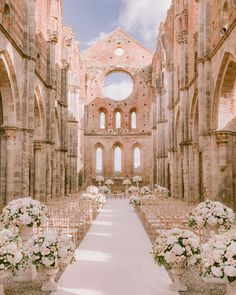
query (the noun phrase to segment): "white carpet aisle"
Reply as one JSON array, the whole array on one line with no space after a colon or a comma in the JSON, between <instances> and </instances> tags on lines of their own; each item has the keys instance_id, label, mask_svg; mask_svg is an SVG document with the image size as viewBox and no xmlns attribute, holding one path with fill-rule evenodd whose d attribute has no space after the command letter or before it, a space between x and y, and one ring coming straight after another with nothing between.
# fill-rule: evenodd
<instances>
[{"instance_id":1,"label":"white carpet aisle","mask_svg":"<svg viewBox=\"0 0 236 295\"><path fill-rule=\"evenodd\" d=\"M178 295L168 290L168 285L171 281L166 271L156 266L150 253L151 249L151 244L135 212L133 212L126 199L120 199L118 200L108 200L106 204L78 249L76 253L77 257L77 261L73 264L67 267L59 282L61 289L53 295Z\"/></svg>"}]
</instances>

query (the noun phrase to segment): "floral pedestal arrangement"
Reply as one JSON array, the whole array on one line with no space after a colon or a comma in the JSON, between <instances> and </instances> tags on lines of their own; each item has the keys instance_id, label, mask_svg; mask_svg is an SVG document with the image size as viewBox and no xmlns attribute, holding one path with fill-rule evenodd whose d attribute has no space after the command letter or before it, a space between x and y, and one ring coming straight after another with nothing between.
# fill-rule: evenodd
<instances>
[{"instance_id":1,"label":"floral pedestal arrangement","mask_svg":"<svg viewBox=\"0 0 236 295\"><path fill-rule=\"evenodd\" d=\"M58 290L58 285L55 281L55 277L58 272L60 263L73 262L75 249L72 240L66 235L61 235L54 231L49 231L37 237L32 240L31 251L32 251L31 256L33 264L38 267L43 267L48 277L48 281L42 285L41 290L51 292Z\"/></svg>"},{"instance_id":2,"label":"floral pedestal arrangement","mask_svg":"<svg viewBox=\"0 0 236 295\"><path fill-rule=\"evenodd\" d=\"M182 276L185 271L187 265L197 265L201 262L200 254L201 252L200 247L200 243L199 239L193 232L186 230L175 228L171 230L162 231L154 243L153 248L153 253L155 261L159 266L163 266L170 270L173 276L174 280L173 284L170 285L170 289L173 291L186 291L187 287L183 284L182 280Z\"/></svg>"},{"instance_id":3,"label":"floral pedestal arrangement","mask_svg":"<svg viewBox=\"0 0 236 295\"><path fill-rule=\"evenodd\" d=\"M45 272L48 278L48 281L43 284L41 288L41 291L46 292L56 292L59 288L58 284L59 283L55 282L55 278L59 270L59 267L57 266L53 267L45 267Z\"/></svg>"},{"instance_id":4,"label":"floral pedestal arrangement","mask_svg":"<svg viewBox=\"0 0 236 295\"><path fill-rule=\"evenodd\" d=\"M209 239L213 233L217 234L220 228L225 231L230 229L231 225L234 221L234 214L233 210L227 207L221 203L217 201L206 200L198 205L189 215L189 226L193 228L205 229L205 239Z\"/></svg>"},{"instance_id":5,"label":"floral pedestal arrangement","mask_svg":"<svg viewBox=\"0 0 236 295\"><path fill-rule=\"evenodd\" d=\"M34 200L30 197L26 197L24 198L19 198L10 202L7 206L3 208L2 222L5 226L14 226L19 228L19 234L21 238L26 249L28 248L28 244L29 240L33 237L33 227L39 227L42 223L46 222L48 215L48 211L47 207L42 204L38 201ZM25 270L19 272L17 278L14 280L24 282L33 281L37 277L37 273L35 268L33 265L29 265Z\"/></svg>"},{"instance_id":6,"label":"floral pedestal arrangement","mask_svg":"<svg viewBox=\"0 0 236 295\"><path fill-rule=\"evenodd\" d=\"M108 179L105 181L105 185L107 185L108 189L108 195L111 196L111 185L112 185L115 183L111 180L113 179Z\"/></svg>"},{"instance_id":7,"label":"floral pedestal arrangement","mask_svg":"<svg viewBox=\"0 0 236 295\"><path fill-rule=\"evenodd\" d=\"M137 175L135 176L134 176L132 180L133 180L134 184L135 182L137 187L139 190L139 183L143 182L142 181L142 177L138 175Z\"/></svg>"},{"instance_id":8,"label":"floral pedestal arrangement","mask_svg":"<svg viewBox=\"0 0 236 295\"><path fill-rule=\"evenodd\" d=\"M130 184L131 186L131 181L128 179L126 179L122 181L124 182L121 184L125 185L125 196L128 197L129 195L129 188L128 188Z\"/></svg>"},{"instance_id":9,"label":"floral pedestal arrangement","mask_svg":"<svg viewBox=\"0 0 236 295\"><path fill-rule=\"evenodd\" d=\"M171 291L187 291L187 287L182 281L182 277L186 270L186 263L185 261L178 264L173 265L171 269L171 273L173 277L174 281L170 286L169 285Z\"/></svg>"},{"instance_id":10,"label":"floral pedestal arrangement","mask_svg":"<svg viewBox=\"0 0 236 295\"><path fill-rule=\"evenodd\" d=\"M209 282L209 277L212 281L212 283L227 283L227 287L228 295L235 295L236 293L236 239L236 232L228 232L220 235L216 235L209 239L207 243L202 246L202 272L203 280Z\"/></svg>"},{"instance_id":11,"label":"floral pedestal arrangement","mask_svg":"<svg viewBox=\"0 0 236 295\"><path fill-rule=\"evenodd\" d=\"M26 253L26 249L23 246L22 240L19 236L19 235L8 229L4 228L0 230L0 276L1 288L1 292L3 292L3 284L2 280L9 274L18 275L20 271L24 270L28 265L29 259L28 253Z\"/></svg>"},{"instance_id":12,"label":"floral pedestal arrangement","mask_svg":"<svg viewBox=\"0 0 236 295\"><path fill-rule=\"evenodd\" d=\"M139 197L135 195L130 197L130 202L128 202L132 205L135 212L139 212L140 211L140 207L141 203L140 197Z\"/></svg>"}]
</instances>

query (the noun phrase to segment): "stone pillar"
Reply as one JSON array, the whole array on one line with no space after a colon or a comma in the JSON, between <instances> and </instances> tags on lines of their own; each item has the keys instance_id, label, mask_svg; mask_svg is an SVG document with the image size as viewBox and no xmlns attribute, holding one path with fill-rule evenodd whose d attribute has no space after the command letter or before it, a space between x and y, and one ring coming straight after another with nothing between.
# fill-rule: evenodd
<instances>
[{"instance_id":1,"label":"stone pillar","mask_svg":"<svg viewBox=\"0 0 236 295\"><path fill-rule=\"evenodd\" d=\"M34 197L36 200L40 200L41 180L42 171L41 170L41 157L42 143L40 142L34 142ZM43 199L42 201L44 201Z\"/></svg>"},{"instance_id":2,"label":"stone pillar","mask_svg":"<svg viewBox=\"0 0 236 295\"><path fill-rule=\"evenodd\" d=\"M6 157L7 161L6 162L6 204L7 204L14 199L15 186L14 179L15 158L16 154L15 155L16 143L16 130L14 129L5 129L6 145Z\"/></svg>"},{"instance_id":3,"label":"stone pillar","mask_svg":"<svg viewBox=\"0 0 236 295\"><path fill-rule=\"evenodd\" d=\"M195 198L193 200L194 203L198 203L200 200L200 178L199 180L200 173L199 160L200 162L199 155L199 145L198 143L194 143L192 144L193 156L193 163L192 168L191 170L194 177L194 194Z\"/></svg>"},{"instance_id":4,"label":"stone pillar","mask_svg":"<svg viewBox=\"0 0 236 295\"><path fill-rule=\"evenodd\" d=\"M55 110L56 88L56 71L55 67L56 65L55 61L56 49L56 45L58 41L58 32L49 30L48 35L48 60L47 77L48 83L51 87L48 90L48 94L46 100L46 159L46 199L48 200L55 197L55 193L56 191L55 187L56 183L56 179L53 178L53 171L52 169L55 158L53 158L55 148L53 144L53 137L55 133L55 121L51 119L55 118Z\"/></svg>"}]
</instances>

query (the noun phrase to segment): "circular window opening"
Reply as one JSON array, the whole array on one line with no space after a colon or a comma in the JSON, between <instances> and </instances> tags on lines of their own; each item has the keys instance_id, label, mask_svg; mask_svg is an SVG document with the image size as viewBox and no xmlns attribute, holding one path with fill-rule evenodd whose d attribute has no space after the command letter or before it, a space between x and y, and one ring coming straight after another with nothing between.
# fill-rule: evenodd
<instances>
[{"instance_id":1,"label":"circular window opening","mask_svg":"<svg viewBox=\"0 0 236 295\"><path fill-rule=\"evenodd\" d=\"M119 48L116 48L114 52L116 56L120 57L121 56L124 54L124 50L122 48L118 47Z\"/></svg>"},{"instance_id":2,"label":"circular window opening","mask_svg":"<svg viewBox=\"0 0 236 295\"><path fill-rule=\"evenodd\" d=\"M132 78L126 73L124 72L115 72L108 74L104 82L104 96L117 101L123 100L130 96L133 91L134 86Z\"/></svg>"}]
</instances>

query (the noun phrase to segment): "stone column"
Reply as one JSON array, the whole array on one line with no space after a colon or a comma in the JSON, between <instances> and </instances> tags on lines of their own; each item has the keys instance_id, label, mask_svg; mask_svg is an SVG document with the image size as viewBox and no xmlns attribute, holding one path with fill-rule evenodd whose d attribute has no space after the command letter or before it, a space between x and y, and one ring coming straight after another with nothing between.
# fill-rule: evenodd
<instances>
[{"instance_id":1,"label":"stone column","mask_svg":"<svg viewBox=\"0 0 236 295\"><path fill-rule=\"evenodd\" d=\"M53 143L53 136L55 133L55 121L51 119L54 118L55 114L56 85L56 70L55 66L56 66L55 60L56 52L56 45L58 41L58 32L53 30L49 30L48 35L48 59L47 76L48 84L52 87L48 88L48 93L46 101L46 160L46 199L48 200L55 197L55 193L56 191L55 187L56 183L56 179L53 178L53 162L56 160L53 158L55 146L54 148Z\"/></svg>"},{"instance_id":2,"label":"stone column","mask_svg":"<svg viewBox=\"0 0 236 295\"><path fill-rule=\"evenodd\" d=\"M41 180L41 157L42 143L40 142L34 142L34 197L36 200L40 200ZM43 199L42 201L44 201Z\"/></svg>"},{"instance_id":3,"label":"stone column","mask_svg":"<svg viewBox=\"0 0 236 295\"><path fill-rule=\"evenodd\" d=\"M7 158L6 165L6 204L7 204L14 199L15 184L14 179L15 158L16 154L15 155L16 143L16 129L5 129L6 145L6 160Z\"/></svg>"}]
</instances>

